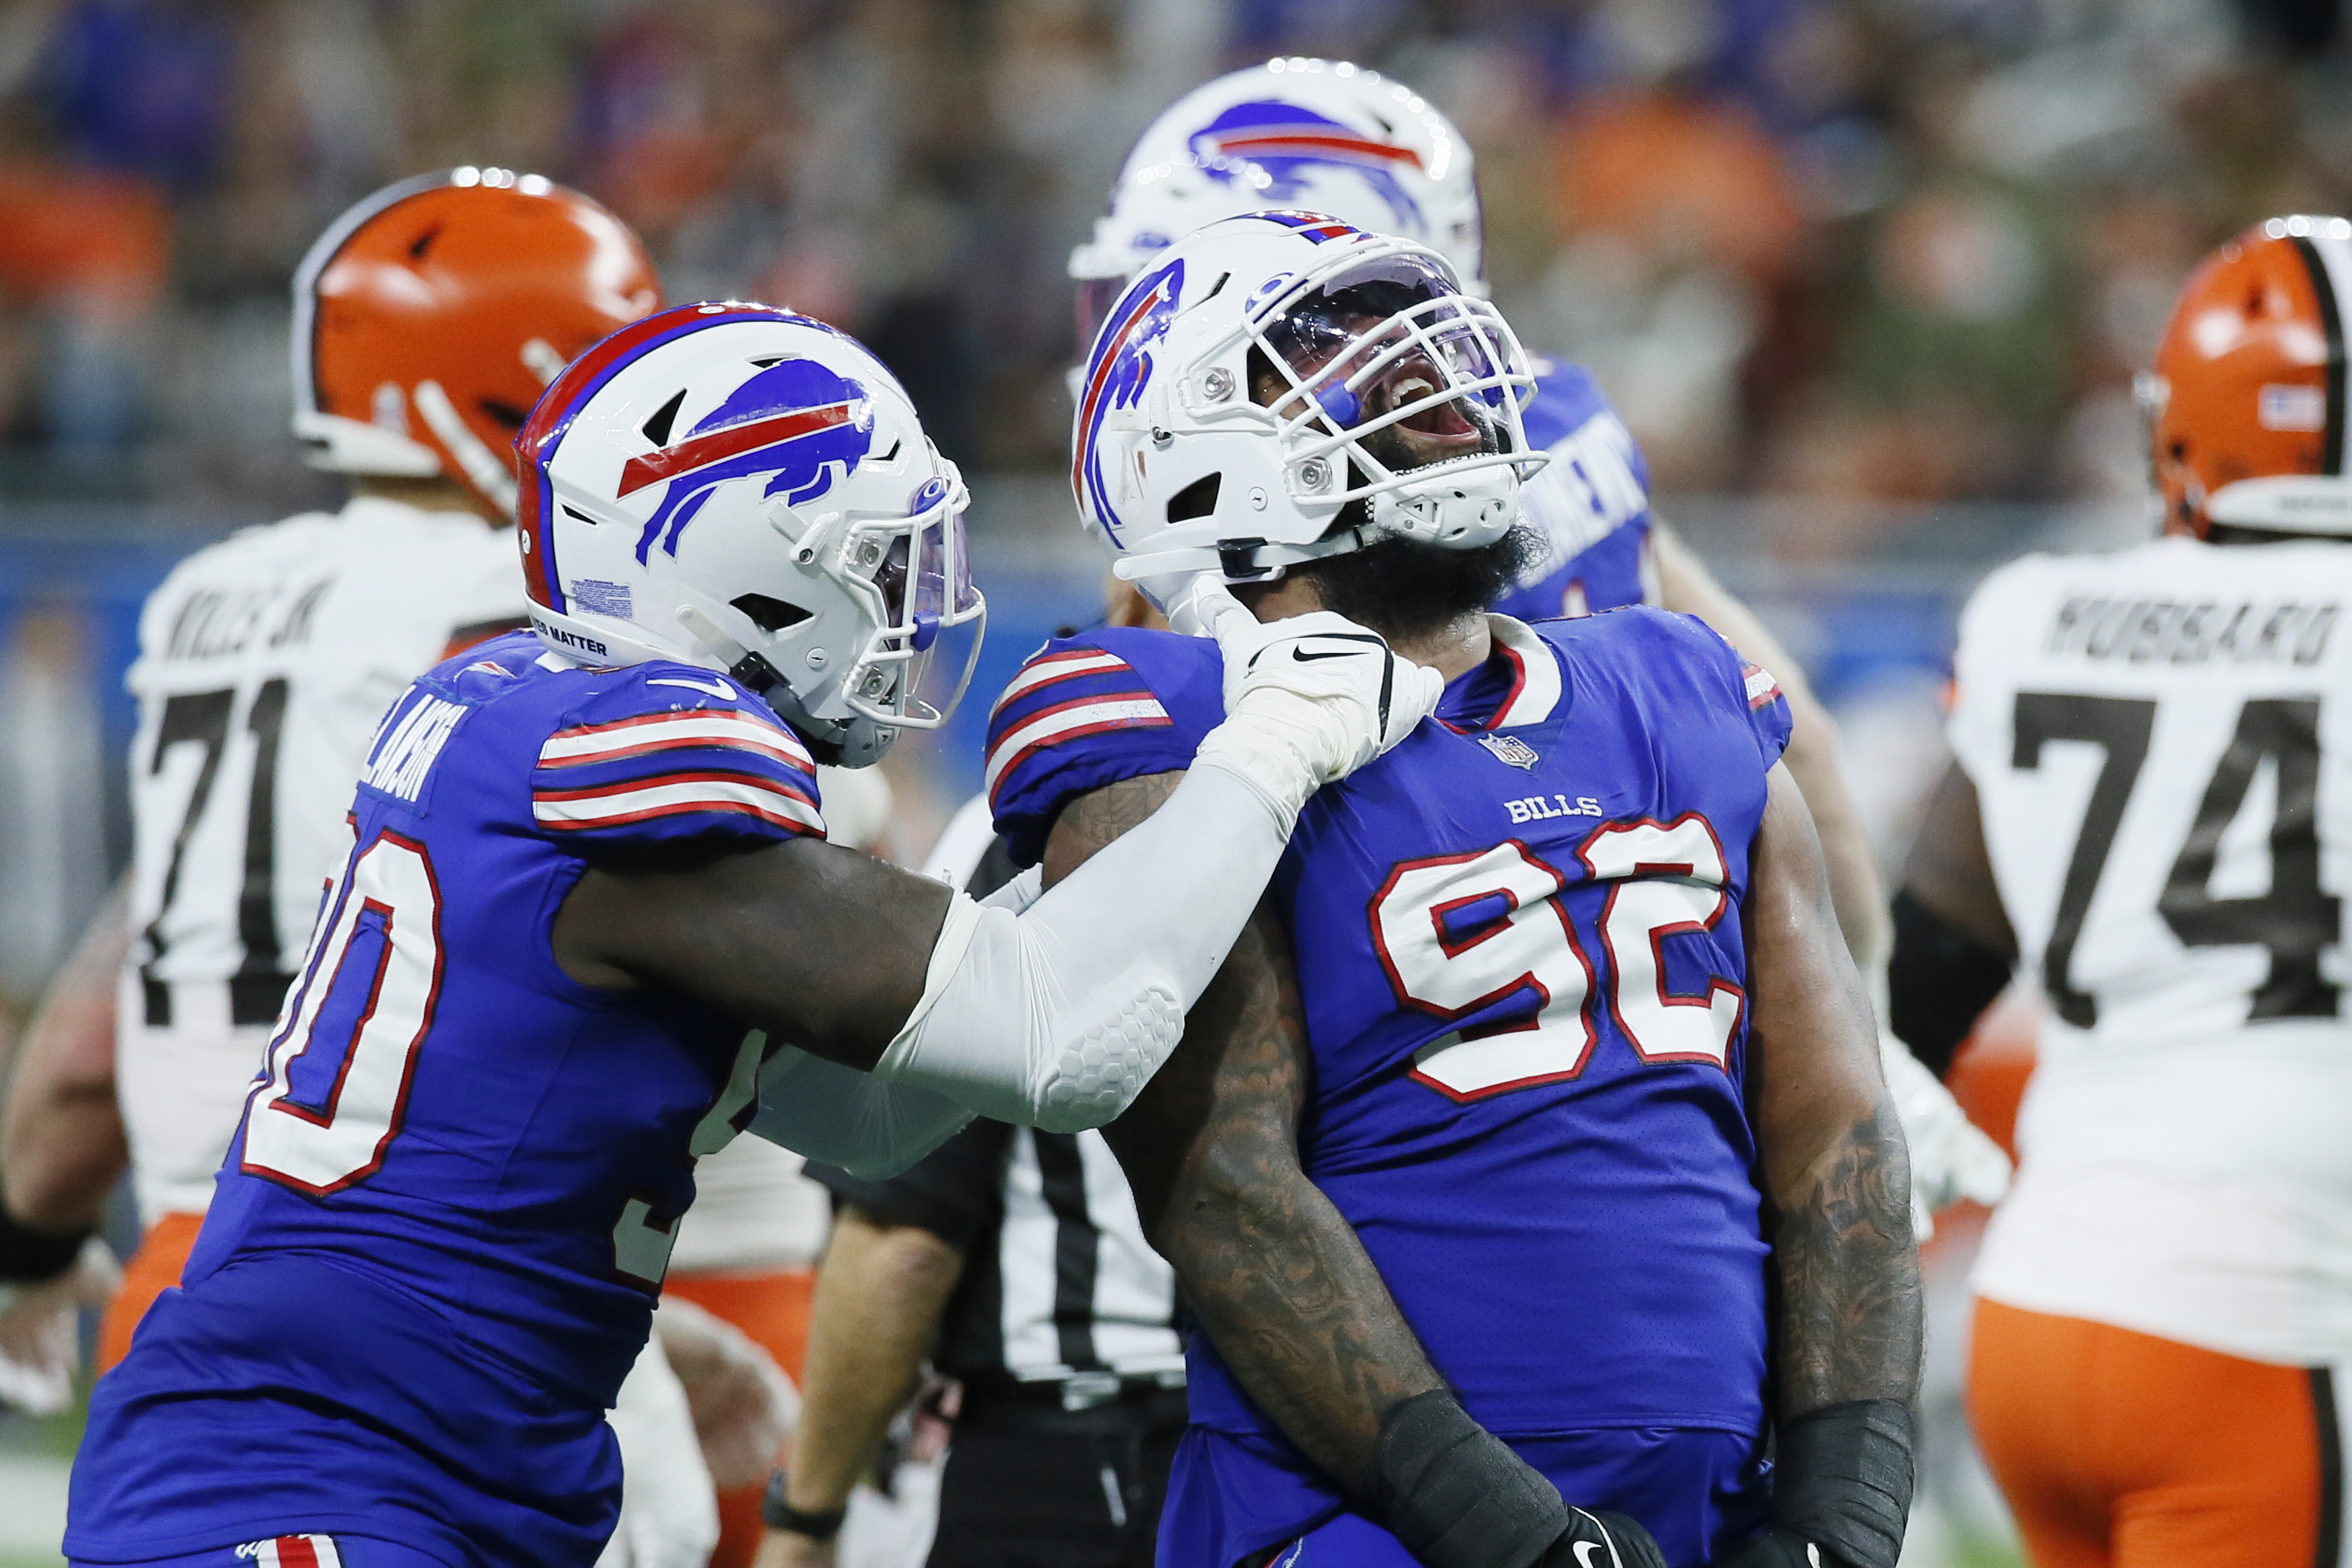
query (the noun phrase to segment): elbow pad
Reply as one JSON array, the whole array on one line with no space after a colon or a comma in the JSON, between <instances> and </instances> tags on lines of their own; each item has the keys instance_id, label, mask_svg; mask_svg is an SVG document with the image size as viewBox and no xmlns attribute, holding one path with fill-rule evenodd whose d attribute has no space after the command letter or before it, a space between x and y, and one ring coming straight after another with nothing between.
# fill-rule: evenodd
<instances>
[{"instance_id":1,"label":"elbow pad","mask_svg":"<svg viewBox=\"0 0 2352 1568\"><path fill-rule=\"evenodd\" d=\"M1255 781L1203 756L1159 810L1018 913L956 896L934 947L922 997L874 1069L880 1078L936 1091L996 1120L1066 1132L1097 1127L1123 1112L1181 1038L1184 1015L1213 978L1268 882L1286 844L1291 815Z\"/></svg>"},{"instance_id":2,"label":"elbow pad","mask_svg":"<svg viewBox=\"0 0 2352 1568\"><path fill-rule=\"evenodd\" d=\"M861 1179L884 1180L909 1168L971 1120L970 1109L920 1087L895 1083L787 1046L775 1052L761 1066L758 1109L747 1131L816 1161L842 1167Z\"/></svg>"},{"instance_id":3,"label":"elbow pad","mask_svg":"<svg viewBox=\"0 0 2352 1568\"><path fill-rule=\"evenodd\" d=\"M1067 1133L1099 1126L1123 1112L1181 1038L1185 1007L1173 983L1141 954L1089 984L1082 959L1054 949L1049 933L1004 909L982 906L959 893L943 927L922 1005L877 1064L875 1076L940 1094L996 1120Z\"/></svg>"}]
</instances>

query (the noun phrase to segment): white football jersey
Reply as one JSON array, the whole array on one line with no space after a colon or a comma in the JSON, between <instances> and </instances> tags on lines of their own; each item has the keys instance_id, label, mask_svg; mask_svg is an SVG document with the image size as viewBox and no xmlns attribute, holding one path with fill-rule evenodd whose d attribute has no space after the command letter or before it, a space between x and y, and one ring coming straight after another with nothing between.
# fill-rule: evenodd
<instances>
[{"instance_id":1,"label":"white football jersey","mask_svg":"<svg viewBox=\"0 0 2352 1568\"><path fill-rule=\"evenodd\" d=\"M356 498L338 514L311 513L242 531L184 560L146 603L140 623L140 653L127 678L142 715L131 758L134 846L130 910L132 947L119 994L118 1078L142 1215L202 1211L325 884L349 842L344 822L358 770L384 710L463 633L525 618L526 605L514 536L467 513L429 513L381 499Z\"/></svg>"},{"instance_id":2,"label":"white football jersey","mask_svg":"<svg viewBox=\"0 0 2352 1568\"><path fill-rule=\"evenodd\" d=\"M2038 1066L2020 1114L2020 1174L1989 1231L1975 1280L1981 1294L2021 1308L2091 1319L2259 1360L2315 1365L2352 1353L2352 1034L2346 1014L2345 904L2352 872L2352 546L2317 542L2220 547L2168 538L2111 555L2027 557L1990 577L1962 616L1950 742L1980 799L1986 848L2026 967L2049 1003Z\"/></svg>"}]
</instances>

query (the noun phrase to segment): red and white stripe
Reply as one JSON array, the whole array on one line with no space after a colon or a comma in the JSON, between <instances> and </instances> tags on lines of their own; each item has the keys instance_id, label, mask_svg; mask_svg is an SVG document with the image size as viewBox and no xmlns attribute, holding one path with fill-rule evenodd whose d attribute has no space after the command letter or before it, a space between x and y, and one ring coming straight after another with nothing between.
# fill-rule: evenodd
<instances>
[{"instance_id":1,"label":"red and white stripe","mask_svg":"<svg viewBox=\"0 0 2352 1568\"><path fill-rule=\"evenodd\" d=\"M1535 723L1549 718L1559 701L1563 688L1559 665L1552 647L1525 625L1509 616L1489 616L1491 634L1498 649L1516 670L1515 683L1486 728L1496 731Z\"/></svg>"},{"instance_id":2,"label":"red and white stripe","mask_svg":"<svg viewBox=\"0 0 2352 1568\"><path fill-rule=\"evenodd\" d=\"M241 1545L236 1551L236 1556L247 1559L263 1568L341 1568L341 1559L331 1537L321 1533L284 1536Z\"/></svg>"},{"instance_id":3,"label":"red and white stripe","mask_svg":"<svg viewBox=\"0 0 2352 1568\"><path fill-rule=\"evenodd\" d=\"M1100 649L1076 648L1033 658L1012 680L992 707L992 716L1031 691L1068 679L1130 669L1129 664L1118 655Z\"/></svg>"},{"instance_id":4,"label":"red and white stripe","mask_svg":"<svg viewBox=\"0 0 2352 1568\"><path fill-rule=\"evenodd\" d=\"M744 815L797 831L823 835L824 825L814 805L779 784L736 773L690 773L575 790L534 790L533 816L541 826L555 830L578 830L619 826L656 818L703 813Z\"/></svg>"},{"instance_id":5,"label":"red and white stripe","mask_svg":"<svg viewBox=\"0 0 2352 1568\"><path fill-rule=\"evenodd\" d=\"M1752 710L1759 709L1782 697L1782 690L1775 677L1758 664L1744 664L1742 672L1748 706Z\"/></svg>"},{"instance_id":6,"label":"red and white stripe","mask_svg":"<svg viewBox=\"0 0 2352 1568\"><path fill-rule=\"evenodd\" d=\"M718 747L751 752L779 761L814 777L816 766L806 750L789 731L744 714L724 710L705 710L671 714L649 715L558 731L543 743L538 763L543 769L601 763L677 749Z\"/></svg>"},{"instance_id":7,"label":"red and white stripe","mask_svg":"<svg viewBox=\"0 0 2352 1568\"><path fill-rule=\"evenodd\" d=\"M1042 747L1117 729L1171 726L1172 721L1158 700L1145 695L1108 699L1087 698L1046 708L1003 734L991 749L984 775L984 789L992 796L1001 779L1017 763Z\"/></svg>"}]
</instances>

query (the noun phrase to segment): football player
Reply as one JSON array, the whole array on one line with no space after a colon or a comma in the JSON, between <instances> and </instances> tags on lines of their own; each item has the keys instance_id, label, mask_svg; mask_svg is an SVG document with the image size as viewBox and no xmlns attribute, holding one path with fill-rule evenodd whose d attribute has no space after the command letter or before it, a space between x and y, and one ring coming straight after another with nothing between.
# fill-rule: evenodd
<instances>
[{"instance_id":1,"label":"football player","mask_svg":"<svg viewBox=\"0 0 2352 1568\"><path fill-rule=\"evenodd\" d=\"M1534 377L1505 323L1431 249L1312 214L1270 211L1219 221L1171 245L1110 308L1080 384L1073 473L1082 514L1123 577L1160 595L1173 573L1216 570L1265 617L1339 608L1449 678L1436 721L1308 808L1263 910L1188 1026L1186 1051L1108 1135L1126 1164L1146 1225L1208 1331L1191 1346L1192 1418L1162 1520L1166 1563L1503 1565L1725 1562L1893 1568L1907 1510L1919 1305L1903 1142L1882 1081L1869 1005L1834 922L1811 823L1781 758L1790 707L1773 679L1696 620L1643 607L1533 626L1485 610L1526 559L1517 482L1540 462L1519 408ZM992 716L987 781L1015 860L1076 876L1184 780L1219 707L1220 669L1198 639L1118 627L1047 645L1010 685Z\"/></svg>"},{"instance_id":2,"label":"football player","mask_svg":"<svg viewBox=\"0 0 2352 1568\"><path fill-rule=\"evenodd\" d=\"M351 787L382 710L409 680L453 650L523 623L526 605L512 535L515 432L543 384L577 352L660 305L659 283L635 235L598 203L534 175L465 167L404 181L366 198L329 227L295 271L292 426L313 467L352 477L346 507L248 531L184 561L145 605L131 685L142 705L131 792L136 840L125 908L111 904L57 984L12 1088L5 1141L9 1208L61 1248L88 1228L128 1162L145 1236L100 1325L98 1367L112 1366L155 1296L178 1281L287 984L287 965L316 911L316 876L334 861ZM624 1389L616 1422L631 1468L629 1538L638 1564L671 1560L646 1550L656 1537L707 1555L707 1531L674 1526L698 1500L654 1485L667 1468L708 1490L672 1378L657 1350ZM304 604L281 637L251 635L273 602Z\"/></svg>"},{"instance_id":3,"label":"football player","mask_svg":"<svg viewBox=\"0 0 2352 1568\"><path fill-rule=\"evenodd\" d=\"M661 304L658 281L635 234L596 202L535 176L463 167L395 184L349 210L312 247L294 277L294 430L313 466L352 476L346 507L243 531L182 562L144 606L130 685L140 700L131 801L136 835L126 910L110 910L94 927L92 943L130 949L128 963L97 964L118 1006L86 1009L118 1037L109 1061L89 1064L106 1092L75 1101L111 1128L74 1129L54 1096L18 1088L11 1101L10 1206L42 1215L50 1229L91 1225L127 1150L145 1234L100 1332L100 1370L114 1364L156 1293L177 1282L318 901L318 877L338 858L350 788L383 711L415 677L464 646L523 625L527 605L515 556L512 439L539 392L572 355ZM68 1131L89 1167L76 1170L62 1156ZM24 1146L37 1136L59 1150L45 1160Z\"/></svg>"},{"instance_id":4,"label":"football player","mask_svg":"<svg viewBox=\"0 0 2352 1568\"><path fill-rule=\"evenodd\" d=\"M2018 1126L2019 1180L1992 1218L1976 1268L1969 1398L1979 1439L2038 1567L2338 1563L2344 1554L2340 1367L2352 1357L2352 1034L2343 1017L2343 896L2352 889L2352 479L2347 479L2344 316L2352 304L2352 221L2294 216L2257 224L2210 256L2187 282L2143 386L2164 538L2106 555L2030 555L1989 577L1961 617L1949 737L1956 762L1935 795L1897 897L1895 1020L1939 1065L2021 964L2050 1004Z\"/></svg>"},{"instance_id":5,"label":"football player","mask_svg":"<svg viewBox=\"0 0 2352 1568\"><path fill-rule=\"evenodd\" d=\"M1201 86L1161 112L1132 148L1090 241L1073 251L1068 270L1078 284L1078 354L1087 352L1109 303L1174 239L1219 217L1267 207L1311 210L1432 247L1449 261L1465 291L1484 297L1483 217L1471 147L1450 120L1410 88L1349 62L1289 57L1234 71ZM1865 830L1843 773L1834 723L1755 614L1725 591L1649 506L1647 466L1638 445L1588 371L1562 359L1532 358L1537 388L1522 415L1530 441L1555 459L1526 485L1522 505L1545 543L1499 591L1493 609L1530 621L1646 602L1702 617L1754 661L1780 672L1793 723L1785 759L1814 819L1841 926L1859 968L1875 984L1887 953L1886 899ZM1963 1196L1991 1202L2006 1184L2007 1160L1891 1037L1881 1044L1913 1152L1919 1219ZM1114 601L1113 624L1139 624L1133 598Z\"/></svg>"},{"instance_id":6,"label":"football player","mask_svg":"<svg viewBox=\"0 0 2352 1568\"><path fill-rule=\"evenodd\" d=\"M988 908L824 839L816 763L874 762L902 730L945 721L985 610L965 570L962 487L887 371L846 335L787 311L715 302L665 310L604 339L551 384L523 429L519 538L532 626L447 659L395 698L367 748L344 840L180 1287L157 1299L123 1362L100 1383L75 1474L67 1551L77 1562L590 1564L612 1527L620 1476L604 1412L642 1346L698 1155L717 1150L756 1113L767 1136L856 1171L897 1169L978 1111L1072 1130L1115 1116L1159 1066L1263 887L1308 795L1406 735L1434 702L1438 681L1335 614L1263 627L1212 584L1189 604L1234 661L1234 701L1182 791L1093 870L1034 900L1034 879ZM243 635L263 642L298 631L308 600L296 595L247 609Z\"/></svg>"}]
</instances>

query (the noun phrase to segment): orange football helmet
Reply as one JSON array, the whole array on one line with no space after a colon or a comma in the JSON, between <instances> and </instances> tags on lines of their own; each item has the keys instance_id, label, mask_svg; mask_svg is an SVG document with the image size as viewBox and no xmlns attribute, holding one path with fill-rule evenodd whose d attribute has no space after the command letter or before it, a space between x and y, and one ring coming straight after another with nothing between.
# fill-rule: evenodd
<instances>
[{"instance_id":1,"label":"orange football helmet","mask_svg":"<svg viewBox=\"0 0 2352 1568\"><path fill-rule=\"evenodd\" d=\"M452 479L508 517L514 513L517 468L511 443L543 387L588 345L663 305L659 280L635 234L601 204L538 175L466 166L414 178L382 190L342 215L311 247L294 276L293 428L312 467L350 473Z\"/></svg>"},{"instance_id":2,"label":"orange football helmet","mask_svg":"<svg viewBox=\"0 0 2352 1568\"><path fill-rule=\"evenodd\" d=\"M2151 461L2167 532L2208 538L2216 527L2282 533L2352 536L2352 479L2346 475L2346 305L2352 302L2352 222L2341 217L2296 216L2266 219L2221 247L2191 275L2177 304L2139 396L2151 416Z\"/></svg>"}]
</instances>

